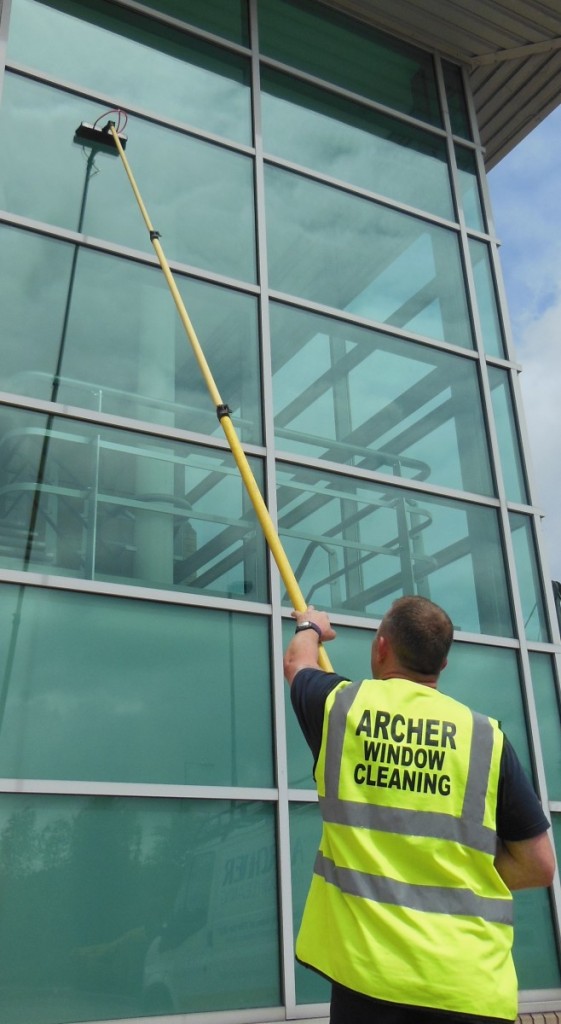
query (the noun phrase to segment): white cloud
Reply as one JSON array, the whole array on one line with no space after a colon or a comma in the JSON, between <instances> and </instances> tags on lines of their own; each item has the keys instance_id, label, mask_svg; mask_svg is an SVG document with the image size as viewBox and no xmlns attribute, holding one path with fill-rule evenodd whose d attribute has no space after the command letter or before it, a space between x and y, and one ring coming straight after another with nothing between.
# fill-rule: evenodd
<instances>
[{"instance_id":1,"label":"white cloud","mask_svg":"<svg viewBox=\"0 0 561 1024\"><path fill-rule=\"evenodd\" d=\"M543 530L547 558L552 579L561 580L561 479L558 450L561 430L561 217L558 168L561 162L561 109L560 107L508 155L488 177L496 231L502 243L501 258L516 356L523 368L520 381L529 443L534 486L533 501L544 513Z\"/></svg>"},{"instance_id":2,"label":"white cloud","mask_svg":"<svg viewBox=\"0 0 561 1024\"><path fill-rule=\"evenodd\" d=\"M543 529L552 578L561 580L561 474L559 470L559 446L561 435L561 288L553 304L524 328L520 338L522 372L520 381L534 477L534 502L545 514Z\"/></svg>"}]
</instances>

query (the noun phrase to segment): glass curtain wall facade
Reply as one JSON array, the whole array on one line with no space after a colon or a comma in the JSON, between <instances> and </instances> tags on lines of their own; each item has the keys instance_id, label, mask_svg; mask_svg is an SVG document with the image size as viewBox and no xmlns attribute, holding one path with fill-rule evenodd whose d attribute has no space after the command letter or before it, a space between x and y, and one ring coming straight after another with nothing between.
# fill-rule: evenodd
<instances>
[{"instance_id":1,"label":"glass curtain wall facade","mask_svg":"<svg viewBox=\"0 0 561 1024\"><path fill-rule=\"evenodd\" d=\"M10 1024L53 1024L206 1012L212 1020L273 1021L324 1016L328 985L293 962L293 943L320 829L309 755L286 702L281 653L292 630L289 604L177 315L118 156L74 138L79 123L104 124L115 107L127 110L128 158L210 365L307 601L331 610L339 637L328 650L336 670L354 679L367 673L372 630L395 596L425 594L449 610L458 632L442 689L501 720L550 814L561 853L561 733L557 668L558 630L529 486L518 394L477 131L460 68L307 0L154 0L148 5L117 0L4 0L0 25L0 420L0 875L0 1018ZM535 1004L561 989L558 891L517 894L516 959L521 988Z\"/></svg>"}]
</instances>

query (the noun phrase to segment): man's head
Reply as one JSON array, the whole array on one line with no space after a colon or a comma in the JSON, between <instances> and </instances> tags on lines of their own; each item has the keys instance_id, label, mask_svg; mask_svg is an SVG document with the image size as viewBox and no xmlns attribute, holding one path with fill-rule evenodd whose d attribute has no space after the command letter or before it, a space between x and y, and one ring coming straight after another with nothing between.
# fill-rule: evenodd
<instances>
[{"instance_id":1,"label":"man's head","mask_svg":"<svg viewBox=\"0 0 561 1024\"><path fill-rule=\"evenodd\" d=\"M453 637L453 624L444 610L427 599L419 596L408 596L396 600L382 620L372 647L372 670L375 678L387 678L393 675L400 675L434 685L444 667Z\"/></svg>"}]
</instances>

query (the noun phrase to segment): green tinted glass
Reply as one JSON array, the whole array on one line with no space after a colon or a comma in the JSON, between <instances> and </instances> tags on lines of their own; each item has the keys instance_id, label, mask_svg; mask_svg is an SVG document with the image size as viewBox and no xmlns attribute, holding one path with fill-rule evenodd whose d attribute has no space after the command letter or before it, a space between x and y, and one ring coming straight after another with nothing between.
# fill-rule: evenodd
<instances>
[{"instance_id":1,"label":"green tinted glass","mask_svg":"<svg viewBox=\"0 0 561 1024\"><path fill-rule=\"evenodd\" d=\"M514 911L515 921L513 955L520 989L555 989L561 985L561 972L556 951L556 939L552 921L549 893L544 889L533 889L514 893Z\"/></svg>"},{"instance_id":2,"label":"green tinted glass","mask_svg":"<svg viewBox=\"0 0 561 1024\"><path fill-rule=\"evenodd\" d=\"M370 629L360 629L336 626L337 638L325 646L325 651L332 664L334 671L354 681L370 676L370 664L371 647L374 634ZM286 727L287 733L289 788L307 790L316 788L313 778L313 756L303 736L291 704L289 689L286 685L285 693ZM283 620L283 644L285 649L294 633L294 622Z\"/></svg>"},{"instance_id":3,"label":"green tinted glass","mask_svg":"<svg viewBox=\"0 0 561 1024\"><path fill-rule=\"evenodd\" d=\"M276 435L278 448L413 479L433 481L451 487L488 494L493 491L475 362L436 349L395 338L376 331L273 303L271 307L271 324Z\"/></svg>"},{"instance_id":4,"label":"green tinted glass","mask_svg":"<svg viewBox=\"0 0 561 1024\"><path fill-rule=\"evenodd\" d=\"M446 91L446 95L452 131L455 134L470 140L472 136L461 68L443 59L442 65Z\"/></svg>"},{"instance_id":5,"label":"green tinted glass","mask_svg":"<svg viewBox=\"0 0 561 1024\"><path fill-rule=\"evenodd\" d=\"M492 717L498 720L516 751L530 779L532 775L518 660L514 650L454 642L449 657L447 666L440 679L439 689L466 704L474 710Z\"/></svg>"},{"instance_id":6,"label":"green tinted glass","mask_svg":"<svg viewBox=\"0 0 561 1024\"><path fill-rule=\"evenodd\" d=\"M444 140L414 127L306 83L266 69L262 73L262 100L264 147L270 153L370 191L388 196L400 202L452 219L453 211Z\"/></svg>"},{"instance_id":7,"label":"green tinted glass","mask_svg":"<svg viewBox=\"0 0 561 1024\"><path fill-rule=\"evenodd\" d=\"M531 641L546 641L550 639L547 627L547 622L537 562L535 544L532 527L532 521L528 516L511 512L509 518L521 598L526 638Z\"/></svg>"},{"instance_id":8,"label":"green tinted glass","mask_svg":"<svg viewBox=\"0 0 561 1024\"><path fill-rule=\"evenodd\" d=\"M458 630L512 636L512 626L496 510L377 485L352 478L279 464L277 468L277 494L280 534L307 603L347 613L381 617L394 597L420 593L446 608Z\"/></svg>"},{"instance_id":9,"label":"green tinted glass","mask_svg":"<svg viewBox=\"0 0 561 1024\"><path fill-rule=\"evenodd\" d=\"M103 0L62 0L47 4L33 0L14 0L10 30L9 55L11 59L60 79L115 98L115 102L126 109L130 106L154 113L163 118L190 125L246 143L251 143L249 65L246 60L164 24L151 20ZM104 110L102 105L96 117Z\"/></svg>"},{"instance_id":10,"label":"green tinted glass","mask_svg":"<svg viewBox=\"0 0 561 1024\"><path fill-rule=\"evenodd\" d=\"M0 278L1 341L0 389L201 433L222 435L213 404L161 270L5 226L0 226L0 245L10 257ZM241 440L259 443L261 439L260 384L256 301L253 297L177 275L175 280L186 305L218 387L228 401ZM41 302L30 301L29 281Z\"/></svg>"},{"instance_id":11,"label":"green tinted glass","mask_svg":"<svg viewBox=\"0 0 561 1024\"><path fill-rule=\"evenodd\" d=\"M270 285L275 289L429 337L466 347L473 347L456 234L368 200L270 166L266 171L266 188Z\"/></svg>"},{"instance_id":12,"label":"green tinted glass","mask_svg":"<svg viewBox=\"0 0 561 1024\"><path fill-rule=\"evenodd\" d=\"M5 567L168 589L177 589L255 600L266 600L266 564L263 538L231 454L159 439L6 408L0 410L0 521L3 537L0 562ZM260 466L253 460L253 468L259 485Z\"/></svg>"},{"instance_id":13,"label":"green tinted glass","mask_svg":"<svg viewBox=\"0 0 561 1024\"><path fill-rule=\"evenodd\" d=\"M549 799L557 801L561 801L561 709L551 656L546 654L531 653L530 661L533 689L538 717L540 737L542 747Z\"/></svg>"},{"instance_id":14,"label":"green tinted glass","mask_svg":"<svg viewBox=\"0 0 561 1024\"><path fill-rule=\"evenodd\" d=\"M493 409L499 444L501 465L507 498L511 501L527 502L528 497L523 468L520 446L508 371L488 365L489 378L491 389Z\"/></svg>"},{"instance_id":15,"label":"green tinted glass","mask_svg":"<svg viewBox=\"0 0 561 1024\"><path fill-rule=\"evenodd\" d=\"M490 356L505 357L505 348L490 258L490 253L487 243L473 239L469 239L469 248L474 278L477 304L485 352Z\"/></svg>"},{"instance_id":16,"label":"green tinted glass","mask_svg":"<svg viewBox=\"0 0 561 1024\"><path fill-rule=\"evenodd\" d=\"M246 0L150 0L150 8L186 22L215 34L224 36L245 45L248 43L248 32Z\"/></svg>"},{"instance_id":17,"label":"green tinted glass","mask_svg":"<svg viewBox=\"0 0 561 1024\"><path fill-rule=\"evenodd\" d=\"M112 151L95 151L74 140L75 130L82 121L93 122L99 115L98 105L16 75L6 77L0 116L0 204L9 211L154 254L149 237L119 157ZM234 278L253 280L255 276L254 218L252 164L250 158L139 119L129 119L127 154L152 222L161 233L166 257Z\"/></svg>"},{"instance_id":18,"label":"green tinted glass","mask_svg":"<svg viewBox=\"0 0 561 1024\"><path fill-rule=\"evenodd\" d=\"M476 161L474 152L461 146L455 146L461 201L467 226L475 230L485 231L485 224L479 187Z\"/></svg>"},{"instance_id":19,"label":"green tinted glass","mask_svg":"<svg viewBox=\"0 0 561 1024\"><path fill-rule=\"evenodd\" d=\"M0 796L0 874L4 896L0 932L3 954L0 965L0 1012L2 1019L30 1024L119 1018L280 1005L280 990L274 805L259 803L112 798L5 795Z\"/></svg>"},{"instance_id":20,"label":"green tinted glass","mask_svg":"<svg viewBox=\"0 0 561 1024\"><path fill-rule=\"evenodd\" d=\"M314 863L321 836L321 820L318 804L301 804L293 803L290 808L290 828L294 935L297 934L312 876ZM327 1003L330 999L330 986L327 981L311 970L305 968L296 962L295 967L296 989L296 1001L301 1004L314 1003Z\"/></svg>"},{"instance_id":21,"label":"green tinted glass","mask_svg":"<svg viewBox=\"0 0 561 1024\"><path fill-rule=\"evenodd\" d=\"M433 63L431 55L392 38L364 23L320 6L312 0L259 0L260 49L268 56L297 67L346 89L433 124L441 124Z\"/></svg>"},{"instance_id":22,"label":"green tinted glass","mask_svg":"<svg viewBox=\"0 0 561 1024\"><path fill-rule=\"evenodd\" d=\"M173 784L273 786L268 630L265 620L227 612L4 584L0 589L1 677L0 776Z\"/></svg>"}]
</instances>

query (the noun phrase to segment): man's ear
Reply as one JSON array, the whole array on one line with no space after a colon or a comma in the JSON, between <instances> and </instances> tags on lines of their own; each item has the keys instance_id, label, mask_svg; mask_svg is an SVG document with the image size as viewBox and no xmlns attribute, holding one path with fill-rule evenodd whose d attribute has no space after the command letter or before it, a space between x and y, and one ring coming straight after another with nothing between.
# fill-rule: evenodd
<instances>
[{"instance_id":1,"label":"man's ear","mask_svg":"<svg viewBox=\"0 0 561 1024\"><path fill-rule=\"evenodd\" d=\"M380 661L384 661L387 657L388 653L388 641L384 635L379 635L376 639L376 650L377 656Z\"/></svg>"},{"instance_id":2,"label":"man's ear","mask_svg":"<svg viewBox=\"0 0 561 1024\"><path fill-rule=\"evenodd\" d=\"M440 672L441 671L442 673L446 667L448 663L448 661L449 660L445 659L442 664Z\"/></svg>"}]
</instances>

